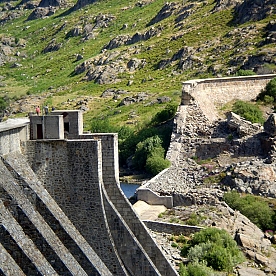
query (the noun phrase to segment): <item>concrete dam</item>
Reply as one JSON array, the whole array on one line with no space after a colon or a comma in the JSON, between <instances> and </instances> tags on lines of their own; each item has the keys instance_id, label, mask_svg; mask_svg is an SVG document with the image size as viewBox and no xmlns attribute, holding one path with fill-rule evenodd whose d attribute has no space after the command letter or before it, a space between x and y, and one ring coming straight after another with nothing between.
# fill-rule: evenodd
<instances>
[{"instance_id":1,"label":"concrete dam","mask_svg":"<svg viewBox=\"0 0 276 276\"><path fill-rule=\"evenodd\" d=\"M177 273L164 256L153 240L144 224L139 219L119 187L118 150L118 144L117 134L82 134L82 113L78 111L55 111L49 116L30 116L30 123L16 120L11 123L2 123L0 127L0 140L1 150L0 171L1 197L0 201L1 229L0 261L1 275L177 275Z\"/></svg>"},{"instance_id":2,"label":"concrete dam","mask_svg":"<svg viewBox=\"0 0 276 276\"><path fill-rule=\"evenodd\" d=\"M107 275L147 276L155 275L170 276L178 274L152 238L146 226L140 219L121 190L119 184L118 139L117 134L95 134L83 133L83 120L81 111L56 110L46 116L29 116L31 118L13 119L0 123L0 219L1 223L0 234L0 275ZM206 117L212 120L216 118L216 105L234 99L253 100L274 75L231 78L212 79L183 82L182 99L171 140L170 147L167 156L174 164L179 155L181 127L185 122L185 109L191 99L197 100ZM169 208L174 205L172 197L161 197L144 187L138 194L138 198L152 204L163 204Z\"/></svg>"}]
</instances>

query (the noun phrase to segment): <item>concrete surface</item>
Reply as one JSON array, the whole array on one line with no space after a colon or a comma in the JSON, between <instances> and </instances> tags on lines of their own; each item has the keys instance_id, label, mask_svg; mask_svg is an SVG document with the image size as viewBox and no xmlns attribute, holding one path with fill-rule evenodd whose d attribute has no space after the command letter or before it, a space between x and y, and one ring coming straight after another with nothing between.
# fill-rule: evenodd
<instances>
[{"instance_id":1,"label":"concrete surface","mask_svg":"<svg viewBox=\"0 0 276 276\"><path fill-rule=\"evenodd\" d=\"M163 205L150 205L143 201L137 201L133 206L134 209L138 215L141 220L154 220L159 217L157 216L161 213L167 210L167 208Z\"/></svg>"}]
</instances>

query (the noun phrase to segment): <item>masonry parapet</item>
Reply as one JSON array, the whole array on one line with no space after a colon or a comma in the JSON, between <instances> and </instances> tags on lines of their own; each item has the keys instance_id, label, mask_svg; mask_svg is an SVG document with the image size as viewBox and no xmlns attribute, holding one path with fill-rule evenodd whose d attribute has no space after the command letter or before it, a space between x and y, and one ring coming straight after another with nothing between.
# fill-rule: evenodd
<instances>
[{"instance_id":1,"label":"masonry parapet","mask_svg":"<svg viewBox=\"0 0 276 276\"><path fill-rule=\"evenodd\" d=\"M217 120L217 112L216 108L221 107L226 103L237 99L241 100L248 101L255 99L258 95L265 87L268 82L272 79L276 77L276 74L270 74L268 75L240 76L236 77L213 78L205 79L198 79L194 80L186 81L182 83L182 92L181 105L188 105L191 99L196 100L203 112L210 121Z\"/></svg>"}]
</instances>

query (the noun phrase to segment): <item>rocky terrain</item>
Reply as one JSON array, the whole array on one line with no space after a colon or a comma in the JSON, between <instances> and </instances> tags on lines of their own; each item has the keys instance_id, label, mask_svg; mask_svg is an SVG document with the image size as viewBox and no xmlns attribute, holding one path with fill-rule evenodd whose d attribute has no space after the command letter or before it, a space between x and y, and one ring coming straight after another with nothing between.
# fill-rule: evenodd
<instances>
[{"instance_id":1,"label":"rocky terrain","mask_svg":"<svg viewBox=\"0 0 276 276\"><path fill-rule=\"evenodd\" d=\"M217 0L213 3L206 1L179 1L161 2L151 0L131 2L126 5L122 4L95 14L93 8L101 5L101 1L78 1L52 0L30 1L2 1L0 7L0 23L1 27L0 46L0 80L1 94L13 101L14 92L9 95L11 90L24 88L27 98L37 95L42 96L34 105L50 100L61 109L67 107L68 103L59 97L61 93L69 98L72 91L82 90L85 83L98 84L92 88L97 91L97 98L107 89L129 90L130 94L145 93L153 88L157 94L168 96L173 101L179 100L174 96L181 85L181 80L209 76L235 75L240 70L251 70L258 74L275 72L276 42L275 0L245 0ZM86 105L74 105L75 108L83 109L95 116L97 101L90 98ZM141 12L152 7L155 11L151 17L145 19ZM18 108L9 110L10 115L26 112L22 103L22 109ZM134 20L129 22L127 20L119 21L124 14L133 15ZM207 30L204 21L210 18L214 18L207 23ZM63 82L56 81L59 77L63 77ZM100 100L98 106L105 106ZM222 26L217 31L216 26ZM145 100L137 105L143 105ZM106 110L99 110L105 114Z\"/></svg>"},{"instance_id":2,"label":"rocky terrain","mask_svg":"<svg viewBox=\"0 0 276 276\"><path fill-rule=\"evenodd\" d=\"M198 222L199 226L217 227L227 230L241 247L248 261L235 269L235 275L276 275L276 253L275 248L276 236L264 233L244 216L230 208L222 200L224 192L235 190L241 193L247 193L270 198L276 198L276 170L274 141L276 121L275 113L268 113L264 126L253 124L233 113L228 113L227 119L222 117L216 122L210 122L204 115L195 101L187 106L180 106L179 111L175 119L175 126L169 151L167 156L171 160L172 164L170 168L162 172L145 185L161 195L172 195L175 207L163 213L157 220L184 224L192 214L196 214L198 218L202 218ZM175 265L184 259L179 256L179 249L171 247L170 235L165 233L153 233L164 251ZM193 157L192 153L207 143L208 148L218 147L218 141L226 141L223 145L224 150L212 158L201 159ZM199 149L196 153L200 154Z\"/></svg>"}]
</instances>

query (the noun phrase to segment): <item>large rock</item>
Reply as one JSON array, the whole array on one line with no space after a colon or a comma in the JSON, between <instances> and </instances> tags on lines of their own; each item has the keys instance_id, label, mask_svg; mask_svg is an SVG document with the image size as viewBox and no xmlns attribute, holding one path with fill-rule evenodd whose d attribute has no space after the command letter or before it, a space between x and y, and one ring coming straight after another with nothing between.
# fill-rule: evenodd
<instances>
[{"instance_id":1,"label":"large rock","mask_svg":"<svg viewBox=\"0 0 276 276\"><path fill-rule=\"evenodd\" d=\"M232 112L229 112L227 115L227 122L229 127L232 131L236 131L239 137L245 137L243 136L253 135L257 132L261 130L262 128L260 124L254 124L244 119L238 115Z\"/></svg>"},{"instance_id":2,"label":"large rock","mask_svg":"<svg viewBox=\"0 0 276 276\"><path fill-rule=\"evenodd\" d=\"M274 112L273 115L272 113L264 124L264 131L268 134L272 136L276 136L276 115Z\"/></svg>"},{"instance_id":3,"label":"large rock","mask_svg":"<svg viewBox=\"0 0 276 276\"><path fill-rule=\"evenodd\" d=\"M243 24L244 23L250 21L258 21L263 19L267 16L274 13L275 15L276 11L275 8L276 4L276 0L246 0L241 3L241 4L237 6L236 11L235 23Z\"/></svg>"},{"instance_id":4,"label":"large rock","mask_svg":"<svg viewBox=\"0 0 276 276\"><path fill-rule=\"evenodd\" d=\"M46 17L46 16L50 16L54 14L55 12L55 8L53 7L39 7L35 9L29 16L27 20L34 20Z\"/></svg>"}]
</instances>

